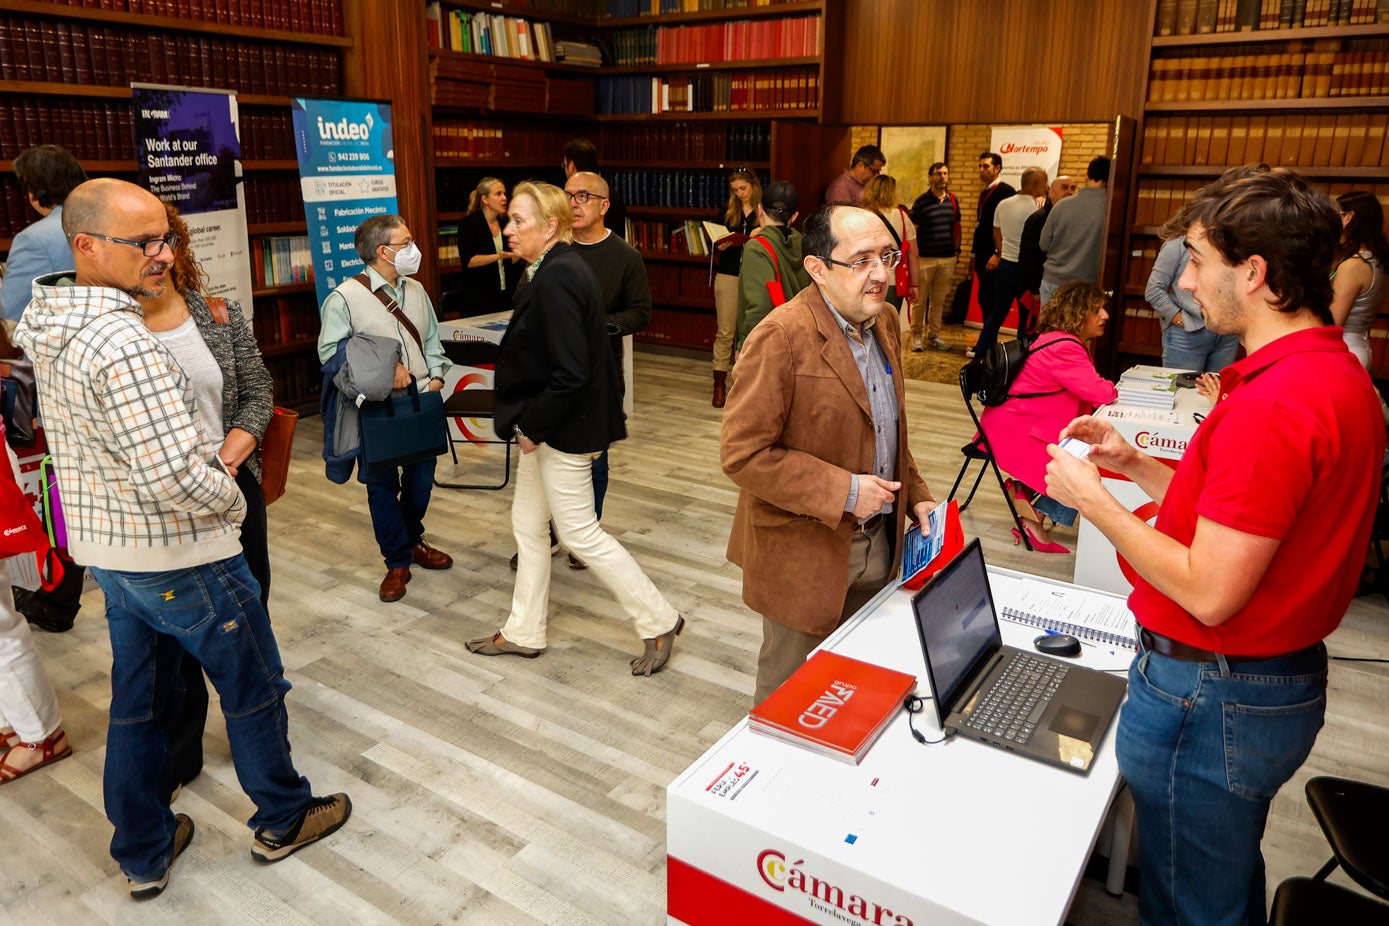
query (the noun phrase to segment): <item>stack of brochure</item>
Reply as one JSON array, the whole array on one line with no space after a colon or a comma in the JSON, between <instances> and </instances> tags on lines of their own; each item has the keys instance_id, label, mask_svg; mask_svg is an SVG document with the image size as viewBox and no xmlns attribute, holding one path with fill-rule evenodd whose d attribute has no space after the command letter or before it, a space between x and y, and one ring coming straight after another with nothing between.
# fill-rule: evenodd
<instances>
[{"instance_id":1,"label":"stack of brochure","mask_svg":"<svg viewBox=\"0 0 1389 926\"><path fill-rule=\"evenodd\" d=\"M1176 405L1177 379L1181 371L1152 366L1134 366L1123 374L1118 383L1118 404L1170 410Z\"/></svg>"}]
</instances>

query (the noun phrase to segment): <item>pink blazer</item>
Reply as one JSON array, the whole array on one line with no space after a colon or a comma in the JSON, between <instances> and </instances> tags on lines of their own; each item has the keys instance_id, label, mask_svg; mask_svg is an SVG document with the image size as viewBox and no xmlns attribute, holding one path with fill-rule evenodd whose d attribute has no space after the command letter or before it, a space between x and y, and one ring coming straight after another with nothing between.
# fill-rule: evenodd
<instances>
[{"instance_id":1,"label":"pink blazer","mask_svg":"<svg viewBox=\"0 0 1389 926\"><path fill-rule=\"evenodd\" d=\"M1115 385L1098 374L1091 358L1080 340L1073 335L1061 332L1048 332L1038 337L1024 367L1010 390L1010 395L1066 390L1055 395L1009 399L1001 406L985 409L981 422L1001 470L1038 491L1045 491L1045 468L1050 459L1045 449L1046 444L1055 442L1061 430L1077 416L1091 412L1097 405L1112 402L1118 396Z\"/></svg>"}]
</instances>

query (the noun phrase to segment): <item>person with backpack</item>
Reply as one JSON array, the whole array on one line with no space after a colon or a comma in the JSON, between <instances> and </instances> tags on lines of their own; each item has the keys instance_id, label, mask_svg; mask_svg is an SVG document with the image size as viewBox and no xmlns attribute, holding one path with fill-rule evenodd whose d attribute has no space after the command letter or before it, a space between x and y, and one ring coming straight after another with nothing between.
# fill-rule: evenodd
<instances>
[{"instance_id":1,"label":"person with backpack","mask_svg":"<svg viewBox=\"0 0 1389 926\"><path fill-rule=\"evenodd\" d=\"M738 311L734 358L753 328L773 309L791 299L809 284L810 278L803 265L801 234L790 226L798 216L798 196L796 188L787 181L775 181L767 186L757 207L759 231L744 247L738 278Z\"/></svg>"},{"instance_id":2,"label":"person with backpack","mask_svg":"<svg viewBox=\"0 0 1389 926\"><path fill-rule=\"evenodd\" d=\"M1052 541L1041 521L1044 516L1067 527L1075 523L1077 512L1032 488L1045 485L1045 468L1050 459L1046 446L1057 441L1060 431L1076 417L1091 412L1098 405L1114 401L1117 396L1115 384L1099 375L1084 342L1102 335L1108 318L1103 291L1090 282L1074 281L1061 285L1040 312L1037 338L1032 342L1001 403L986 408L980 420L1000 469L1010 476L1004 484L1034 551L1048 553L1069 553L1067 548ZM1017 528L1012 529L1015 545L1022 541ZM1002 352L1008 345L1000 343L993 350Z\"/></svg>"}]
</instances>

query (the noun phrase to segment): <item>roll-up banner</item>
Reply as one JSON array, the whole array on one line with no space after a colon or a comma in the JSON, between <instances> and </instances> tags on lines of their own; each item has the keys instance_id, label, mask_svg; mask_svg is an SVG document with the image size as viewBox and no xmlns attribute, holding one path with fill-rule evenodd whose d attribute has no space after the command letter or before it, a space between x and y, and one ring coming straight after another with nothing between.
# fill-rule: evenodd
<instances>
[{"instance_id":1,"label":"roll-up banner","mask_svg":"<svg viewBox=\"0 0 1389 926\"><path fill-rule=\"evenodd\" d=\"M191 246L208 277L208 294L238 301L249 319L253 313L252 287L242 173L237 100L234 91L141 84L132 84L138 182L161 200L176 207L190 229Z\"/></svg>"},{"instance_id":2,"label":"roll-up banner","mask_svg":"<svg viewBox=\"0 0 1389 926\"><path fill-rule=\"evenodd\" d=\"M1055 180L1059 173L1063 128L1059 126L1035 126L1020 126L993 127L991 131L991 151L999 154L1004 162L1000 178L1017 189L1022 172L1029 167L1038 166L1046 170L1049 180Z\"/></svg>"},{"instance_id":3,"label":"roll-up banner","mask_svg":"<svg viewBox=\"0 0 1389 926\"><path fill-rule=\"evenodd\" d=\"M297 154L319 304L343 281L363 271L364 264L355 252L354 235L356 228L370 216L398 212L393 156L390 103L296 98L291 101Z\"/></svg>"}]
</instances>

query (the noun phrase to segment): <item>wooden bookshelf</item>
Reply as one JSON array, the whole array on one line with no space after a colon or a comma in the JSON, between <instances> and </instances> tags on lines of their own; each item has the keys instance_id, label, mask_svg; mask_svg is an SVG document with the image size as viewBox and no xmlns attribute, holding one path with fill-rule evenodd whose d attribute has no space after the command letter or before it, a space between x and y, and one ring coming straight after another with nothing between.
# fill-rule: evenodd
<instances>
[{"instance_id":1,"label":"wooden bookshelf","mask_svg":"<svg viewBox=\"0 0 1389 926\"><path fill-rule=\"evenodd\" d=\"M355 40L344 35L259 28L201 19L160 16L29 0L0 0L0 12L12 12L28 16L142 27L150 31L216 35L301 45L314 45L342 48L351 48Z\"/></svg>"},{"instance_id":2,"label":"wooden bookshelf","mask_svg":"<svg viewBox=\"0 0 1389 926\"><path fill-rule=\"evenodd\" d=\"M602 76L651 74L658 75L674 73L695 73L713 70L749 70L814 66L818 65L821 60L817 57L800 57L796 58L761 59L691 63L683 63L615 66L602 68Z\"/></svg>"},{"instance_id":3,"label":"wooden bookshelf","mask_svg":"<svg viewBox=\"0 0 1389 926\"><path fill-rule=\"evenodd\" d=\"M1177 48L1225 45L1263 44L1293 40L1309 40L1382 37L1389 36L1389 24L1357 24L1336 26L1302 27L1287 29L1210 33L1189 35L1155 36L1152 41L1152 48Z\"/></svg>"},{"instance_id":4,"label":"wooden bookshelf","mask_svg":"<svg viewBox=\"0 0 1389 926\"><path fill-rule=\"evenodd\" d=\"M617 28L643 27L655 24L664 25L677 25L790 16L800 14L824 12L826 5L825 0L801 0L801 2L776 3L763 6L751 6L677 13L667 13L621 18L606 18L600 21L603 26Z\"/></svg>"},{"instance_id":5,"label":"wooden bookshelf","mask_svg":"<svg viewBox=\"0 0 1389 926\"><path fill-rule=\"evenodd\" d=\"M1254 112L1359 110L1372 111L1383 111L1389 104L1389 96L1343 96L1341 97L1304 98L1177 101L1169 102L1149 102L1145 104L1145 113L1223 112Z\"/></svg>"},{"instance_id":6,"label":"wooden bookshelf","mask_svg":"<svg viewBox=\"0 0 1389 926\"><path fill-rule=\"evenodd\" d=\"M599 114L594 116L595 121L602 123L608 122L617 123L638 121L702 121L707 120L726 121L769 121L789 119L805 119L816 120L820 118L821 111L818 107L813 109L781 110L764 110L760 111L742 110L707 112L681 112L622 114Z\"/></svg>"}]
</instances>

